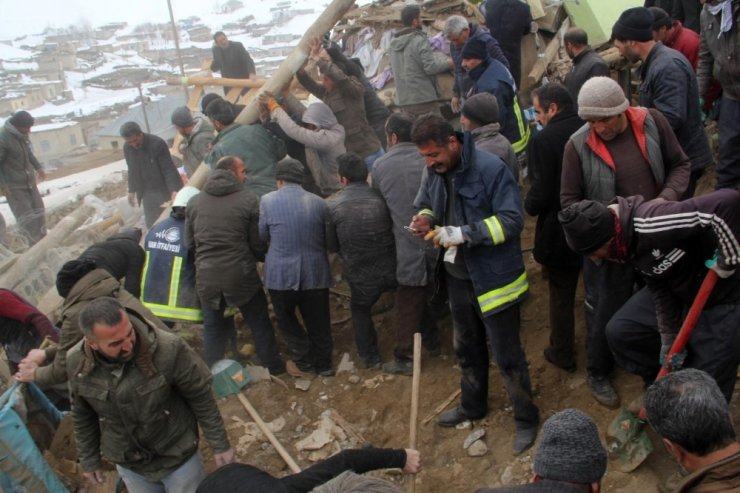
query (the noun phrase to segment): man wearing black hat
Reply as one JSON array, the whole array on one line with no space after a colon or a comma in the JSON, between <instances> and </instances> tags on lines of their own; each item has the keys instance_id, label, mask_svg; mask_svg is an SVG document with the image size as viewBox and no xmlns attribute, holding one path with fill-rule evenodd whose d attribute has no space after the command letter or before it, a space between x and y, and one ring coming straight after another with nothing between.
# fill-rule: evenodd
<instances>
[{"instance_id":1,"label":"man wearing black hat","mask_svg":"<svg viewBox=\"0 0 740 493\"><path fill-rule=\"evenodd\" d=\"M584 84L578 96L578 115L588 122L570 137L563 154L560 199L563 208L585 198L608 204L617 195L640 195L649 200L657 197L667 200L678 200L686 190L690 172L690 164L666 118L657 110L630 106L623 90L616 81L607 77L593 77ZM608 378L615 364L605 336L606 324L612 316L633 294L635 274L631 267L615 262L596 263L585 258L583 269L585 294L587 367L589 388L597 401L611 409L619 406L619 397Z\"/></svg>"},{"instance_id":2,"label":"man wearing black hat","mask_svg":"<svg viewBox=\"0 0 740 493\"><path fill-rule=\"evenodd\" d=\"M461 110L460 122L463 130L471 132L476 148L498 156L505 162L515 179L519 184L519 164L514 150L509 140L500 133L501 127L499 119L499 112L497 99L493 94L485 92L473 95L465 101Z\"/></svg>"},{"instance_id":3,"label":"man wearing black hat","mask_svg":"<svg viewBox=\"0 0 740 493\"><path fill-rule=\"evenodd\" d=\"M293 374L331 376L335 373L332 367L332 342L329 299L329 288L332 282L327 253L327 225L331 218L327 203L319 197L304 190L301 186L304 179L304 167L298 160L288 158L278 163L276 175L278 190L264 195L260 200L259 232L262 239L269 244L264 266L264 282L269 292L281 331L293 359L287 370ZM297 320L296 309L300 311L305 327Z\"/></svg>"},{"instance_id":4,"label":"man wearing black hat","mask_svg":"<svg viewBox=\"0 0 740 493\"><path fill-rule=\"evenodd\" d=\"M601 442L597 425L590 416L577 409L565 409L548 418L542 428L542 438L535 454L533 468L534 476L531 483L523 485L490 489L479 489L475 493L508 493L529 492L552 493L598 493L600 489L600 482L606 471L607 461L607 454Z\"/></svg>"},{"instance_id":5,"label":"man wearing black hat","mask_svg":"<svg viewBox=\"0 0 740 493\"><path fill-rule=\"evenodd\" d=\"M644 278L647 287L631 297L609 322L605 332L616 361L627 370L641 376L647 386L653 381L663 363L677 370L683 365L705 370L715 378L728 402L733 394L740 355L740 272L736 272L740 259L740 191L726 189L680 202L658 200L646 201L640 196L615 199L616 203L606 206L598 202L586 200L574 204L560 212L559 219L564 229L568 243L574 251L595 258L615 260L633 266ZM676 337L684 315L691 304L706 273L707 266L715 271L719 278L695 327L685 353L665 363L664 358Z\"/></svg>"},{"instance_id":6,"label":"man wearing black hat","mask_svg":"<svg viewBox=\"0 0 740 493\"><path fill-rule=\"evenodd\" d=\"M516 86L509 70L500 62L489 56L485 42L480 39L470 39L461 50L462 66L467 72L473 84L466 97L485 92L493 94L497 100L502 133L511 143L516 153L520 154L525 150L530 136L530 131L526 119L519 106L516 90Z\"/></svg>"},{"instance_id":7,"label":"man wearing black hat","mask_svg":"<svg viewBox=\"0 0 740 493\"><path fill-rule=\"evenodd\" d=\"M22 110L13 114L5 123L3 128L0 132L0 194L5 196L20 228L25 232L31 244L34 244L46 235L45 220L45 213L43 201L36 185L37 177L41 180L45 179L44 169L32 152L29 137L30 130L34 123L34 118L27 112Z\"/></svg>"},{"instance_id":8,"label":"man wearing black hat","mask_svg":"<svg viewBox=\"0 0 740 493\"><path fill-rule=\"evenodd\" d=\"M182 157L187 176L191 177L195 171L210 151L211 143L214 138L214 128L207 118L200 116L193 117L190 110L187 106L183 106L176 109L171 116L171 121L182 138L178 149Z\"/></svg>"},{"instance_id":9,"label":"man wearing black hat","mask_svg":"<svg viewBox=\"0 0 740 493\"><path fill-rule=\"evenodd\" d=\"M692 196L697 181L701 176L704 169L713 161L708 139L702 125L697 79L692 67L686 58L679 52L653 40L652 24L654 20L651 11L643 7L636 7L623 12L613 27L612 36L620 54L633 64L641 60L640 70L641 82L639 90L639 104L644 107L657 109L666 117L683 149L690 159L692 171L689 186L684 197Z\"/></svg>"}]
</instances>

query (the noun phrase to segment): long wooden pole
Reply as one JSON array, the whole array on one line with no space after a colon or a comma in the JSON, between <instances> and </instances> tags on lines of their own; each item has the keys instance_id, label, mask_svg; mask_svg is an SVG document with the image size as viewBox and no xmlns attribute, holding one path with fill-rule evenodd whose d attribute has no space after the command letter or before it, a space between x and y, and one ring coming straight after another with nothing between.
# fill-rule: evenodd
<instances>
[{"instance_id":1,"label":"long wooden pole","mask_svg":"<svg viewBox=\"0 0 740 493\"><path fill-rule=\"evenodd\" d=\"M294 460L285 449L265 423L246 397L239 391L237 395L244 408L246 409L252 418L274 447L289 467L293 473L298 473L302 471Z\"/></svg>"},{"instance_id":2,"label":"long wooden pole","mask_svg":"<svg viewBox=\"0 0 740 493\"><path fill-rule=\"evenodd\" d=\"M409 436L409 447L416 450L417 444L417 429L418 419L419 397L420 383L421 361L421 350L422 340L421 333L417 332L414 334L413 365L412 390L411 401L410 423ZM416 476L414 475L411 479L409 490L412 493L416 491Z\"/></svg>"},{"instance_id":3,"label":"long wooden pole","mask_svg":"<svg viewBox=\"0 0 740 493\"><path fill-rule=\"evenodd\" d=\"M227 86L232 87L247 87L251 88L258 87L262 87L266 81L262 79L250 80L252 79L240 79L226 78L207 76L201 76L196 75L192 76L172 77L167 77L165 82L169 85L181 85L185 86L194 85Z\"/></svg>"},{"instance_id":4,"label":"long wooden pole","mask_svg":"<svg viewBox=\"0 0 740 493\"><path fill-rule=\"evenodd\" d=\"M274 73L270 79L260 88L260 93L265 91L278 92L288 83L307 58L310 51L309 40L318 37L331 30L334 26L354 4L354 0L334 0L307 30L297 46ZM255 97L238 116L236 122L242 124L251 124L256 122L259 118L257 97ZM208 167L201 163L189 181L190 185L201 188L205 182L208 172Z\"/></svg>"}]
</instances>

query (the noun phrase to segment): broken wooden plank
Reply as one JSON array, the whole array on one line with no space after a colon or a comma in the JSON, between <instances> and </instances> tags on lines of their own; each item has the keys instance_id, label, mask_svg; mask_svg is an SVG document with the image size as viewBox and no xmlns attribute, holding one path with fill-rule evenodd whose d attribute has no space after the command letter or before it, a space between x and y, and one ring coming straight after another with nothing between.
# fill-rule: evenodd
<instances>
[{"instance_id":1,"label":"broken wooden plank","mask_svg":"<svg viewBox=\"0 0 740 493\"><path fill-rule=\"evenodd\" d=\"M433 419L448 407L461 393L461 389L458 388L446 399L441 403L421 421L424 426L429 423Z\"/></svg>"},{"instance_id":2,"label":"broken wooden plank","mask_svg":"<svg viewBox=\"0 0 740 493\"><path fill-rule=\"evenodd\" d=\"M358 447L368 443L362 434L350 423L335 410L331 409L329 410L331 419L346 432L348 436L349 436L355 440Z\"/></svg>"}]
</instances>

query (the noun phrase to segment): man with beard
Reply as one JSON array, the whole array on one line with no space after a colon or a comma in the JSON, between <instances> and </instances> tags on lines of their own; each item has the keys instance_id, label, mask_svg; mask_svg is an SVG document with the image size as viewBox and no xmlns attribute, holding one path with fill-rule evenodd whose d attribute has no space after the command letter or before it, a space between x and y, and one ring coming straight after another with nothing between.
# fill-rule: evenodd
<instances>
[{"instance_id":1,"label":"man with beard","mask_svg":"<svg viewBox=\"0 0 740 493\"><path fill-rule=\"evenodd\" d=\"M103 483L102 457L113 463L129 491L181 493L194 492L205 475L199 445L199 425L214 454L214 459L217 467L234 461L234 453L230 446L221 416L211 390L211 375L204 363L179 336L156 328L147 321L128 311L114 298L103 297L91 302L80 314L80 327L85 337L69 351L67 371L70 384L75 435L79 457L85 478L94 483Z\"/></svg>"},{"instance_id":2,"label":"man with beard","mask_svg":"<svg viewBox=\"0 0 740 493\"><path fill-rule=\"evenodd\" d=\"M565 34L563 40L565 47L565 51L572 61L572 70L566 75L565 84L574 102L577 101L579 91L585 82L589 79L596 76L609 76L609 66L598 53L589 46L587 33L582 28L571 28Z\"/></svg>"}]
</instances>

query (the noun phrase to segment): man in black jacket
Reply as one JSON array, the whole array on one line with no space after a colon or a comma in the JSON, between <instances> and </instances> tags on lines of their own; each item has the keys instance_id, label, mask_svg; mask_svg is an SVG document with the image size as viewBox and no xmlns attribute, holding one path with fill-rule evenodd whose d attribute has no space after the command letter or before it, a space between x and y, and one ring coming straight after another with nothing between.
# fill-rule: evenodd
<instances>
[{"instance_id":1,"label":"man in black jacket","mask_svg":"<svg viewBox=\"0 0 740 493\"><path fill-rule=\"evenodd\" d=\"M669 122L678 140L691 162L691 173L689 185L684 198L692 197L696 183L712 160L712 156L708 140L702 125L697 78L691 65L684 55L653 40L652 31L653 14L647 8L637 7L624 11L613 27L612 34L615 45L623 56L631 63L642 62L640 69L641 81L639 89L639 102L641 106L658 109Z\"/></svg>"},{"instance_id":2,"label":"man in black jacket","mask_svg":"<svg viewBox=\"0 0 740 493\"><path fill-rule=\"evenodd\" d=\"M714 377L729 402L733 392L740 358L740 273L735 271L740 261L740 192L732 189L724 189L680 202L667 201L660 199L646 201L640 196L617 198L614 204L606 206L598 202L584 200L565 209L558 215L572 250L584 255L626 263L636 269L646 282L646 288L632 296L607 324L606 336L615 359L625 369L642 377L646 385L653 382L661 366L666 364L676 370L684 366L702 369ZM695 326L685 352L666 362L665 357L674 341L688 307L693 303L708 267L715 271L719 277Z\"/></svg>"},{"instance_id":3,"label":"man in black jacket","mask_svg":"<svg viewBox=\"0 0 740 493\"><path fill-rule=\"evenodd\" d=\"M557 83L552 83L535 90L532 95L537 120L545 128L530 140L527 156L531 186L524 204L527 213L537 217L533 255L547 276L549 286L550 320L550 346L543 351L547 361L568 371L575 371L574 344L574 309L575 293L583 260L567 246L562 229L557 220L557 214L561 209L559 198L563 151L570 136L584 124L575 112L572 99L566 87Z\"/></svg>"},{"instance_id":4,"label":"man in black jacket","mask_svg":"<svg viewBox=\"0 0 740 493\"><path fill-rule=\"evenodd\" d=\"M565 84L574 102L577 101L578 95L583 84L589 79L596 76L609 76L610 72L608 64L604 61L602 57L589 46L587 33L582 28L570 28L563 37L566 52L572 60L572 70L566 75Z\"/></svg>"},{"instance_id":5,"label":"man in black jacket","mask_svg":"<svg viewBox=\"0 0 740 493\"><path fill-rule=\"evenodd\" d=\"M221 72L222 77L226 78L241 79L256 79L256 74L255 65L250 55L244 47L242 43L228 40L227 36L221 30L214 34L214 44L212 47L213 58L210 67L213 72ZM224 92L228 93L231 87L224 87Z\"/></svg>"},{"instance_id":6,"label":"man in black jacket","mask_svg":"<svg viewBox=\"0 0 740 493\"><path fill-rule=\"evenodd\" d=\"M498 41L505 56L509 63L510 71L519 90L521 79L521 49L522 37L530 33L532 20L531 11L528 4L519 0L487 0L485 8L486 25L491 35Z\"/></svg>"},{"instance_id":7,"label":"man in black jacket","mask_svg":"<svg viewBox=\"0 0 740 493\"><path fill-rule=\"evenodd\" d=\"M82 260L92 260L97 268L104 269L120 282L125 277L124 288L136 298L140 297L142 271L145 260L145 253L139 244L143 232L137 228L124 228L118 233L101 242L96 243L87 248L77 259Z\"/></svg>"},{"instance_id":8,"label":"man in black jacket","mask_svg":"<svg viewBox=\"0 0 740 493\"><path fill-rule=\"evenodd\" d=\"M144 133L136 122L130 121L123 124L120 129L120 134L125 140L124 155L128 169L128 201L132 208L141 203L144 208L145 219L147 228L151 226L157 220L163 209L161 204L174 199L177 192L184 185L174 164L166 142L158 136Z\"/></svg>"},{"instance_id":9,"label":"man in black jacket","mask_svg":"<svg viewBox=\"0 0 740 493\"><path fill-rule=\"evenodd\" d=\"M344 189L328 201L331 218L327 240L330 249L337 249L344 263L344 273L351 290L351 310L356 346L366 368L378 369L382 365L377 344L377 334L373 323L371 311L383 292L396 287L396 259L391 217L382 196L367 184L367 168L362 158L352 152L338 156L338 176Z\"/></svg>"}]
</instances>

